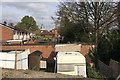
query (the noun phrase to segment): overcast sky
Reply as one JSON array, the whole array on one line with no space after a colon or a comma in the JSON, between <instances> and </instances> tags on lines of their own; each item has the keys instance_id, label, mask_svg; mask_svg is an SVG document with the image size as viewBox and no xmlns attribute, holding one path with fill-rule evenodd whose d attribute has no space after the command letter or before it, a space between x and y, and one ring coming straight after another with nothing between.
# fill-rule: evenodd
<instances>
[{"instance_id":1,"label":"overcast sky","mask_svg":"<svg viewBox=\"0 0 120 80\"><path fill-rule=\"evenodd\" d=\"M23 17L27 15L34 17L34 18L36 21L39 27L41 27L41 24L43 24L44 28L49 30L55 27L54 22L51 18L52 17L56 17L56 12L58 8L58 6L56 5L58 5L60 1L66 1L64 0L0 0L1 1L0 4L0 23L4 21L7 21L8 23L12 23L10 22L15 23L20 22L20 21L22 18ZM65 0L68 1L73 1L71 0Z\"/></svg>"},{"instance_id":2,"label":"overcast sky","mask_svg":"<svg viewBox=\"0 0 120 80\"><path fill-rule=\"evenodd\" d=\"M56 13L58 6L56 6L60 3L59 2L58 0L51 0L53 1L47 0L42 1L44 0L39 1L35 0L34 1L34 2L30 0L23 1L19 0L3 0L1 4L0 2L1 11L0 15L1 19L0 17L0 22L6 21L10 23L10 22L14 23L21 22L19 21L23 18L21 17L28 15L34 17L34 18L37 22L37 23L39 26L40 27L43 22L43 28L44 28L49 30L55 27L54 22L51 18L52 17L56 17Z\"/></svg>"}]
</instances>

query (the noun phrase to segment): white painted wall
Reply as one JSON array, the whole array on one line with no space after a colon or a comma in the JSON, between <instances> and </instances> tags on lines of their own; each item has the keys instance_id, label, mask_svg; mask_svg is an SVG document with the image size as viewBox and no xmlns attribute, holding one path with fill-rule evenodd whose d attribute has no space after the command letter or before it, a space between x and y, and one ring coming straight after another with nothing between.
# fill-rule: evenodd
<instances>
[{"instance_id":1,"label":"white painted wall","mask_svg":"<svg viewBox=\"0 0 120 80\"><path fill-rule=\"evenodd\" d=\"M25 32L24 34L24 40L28 39L27 38L27 36Z\"/></svg>"},{"instance_id":2,"label":"white painted wall","mask_svg":"<svg viewBox=\"0 0 120 80\"><path fill-rule=\"evenodd\" d=\"M6 59L7 57L7 53L3 52L0 52L0 67L5 67L6 65L6 61L4 61L8 59Z\"/></svg>"},{"instance_id":3,"label":"white painted wall","mask_svg":"<svg viewBox=\"0 0 120 80\"><path fill-rule=\"evenodd\" d=\"M7 56L6 60L7 60L5 64L5 68L12 68L12 70L15 66L15 54L14 53L11 53L7 54L6 58Z\"/></svg>"},{"instance_id":4,"label":"white painted wall","mask_svg":"<svg viewBox=\"0 0 120 80\"><path fill-rule=\"evenodd\" d=\"M6 52L0 52L0 67L4 68L8 68L15 69L15 51L12 51L8 53ZM25 69L23 70L28 69L28 56L30 53L29 49L28 49L23 52L19 52L21 53L17 54L17 69Z\"/></svg>"},{"instance_id":5,"label":"white painted wall","mask_svg":"<svg viewBox=\"0 0 120 80\"><path fill-rule=\"evenodd\" d=\"M22 33L21 32L20 35L20 41L23 37Z\"/></svg>"},{"instance_id":6,"label":"white painted wall","mask_svg":"<svg viewBox=\"0 0 120 80\"><path fill-rule=\"evenodd\" d=\"M30 38L30 34L28 32L27 34L27 39L29 39Z\"/></svg>"},{"instance_id":7,"label":"white painted wall","mask_svg":"<svg viewBox=\"0 0 120 80\"><path fill-rule=\"evenodd\" d=\"M17 55L17 69L28 69L28 56L30 53L29 49L28 49L23 52Z\"/></svg>"},{"instance_id":8,"label":"white painted wall","mask_svg":"<svg viewBox=\"0 0 120 80\"><path fill-rule=\"evenodd\" d=\"M40 68L47 68L47 62L42 60L40 60Z\"/></svg>"},{"instance_id":9,"label":"white painted wall","mask_svg":"<svg viewBox=\"0 0 120 80\"><path fill-rule=\"evenodd\" d=\"M18 39L18 35L16 30L15 33L13 35L13 39Z\"/></svg>"}]
</instances>

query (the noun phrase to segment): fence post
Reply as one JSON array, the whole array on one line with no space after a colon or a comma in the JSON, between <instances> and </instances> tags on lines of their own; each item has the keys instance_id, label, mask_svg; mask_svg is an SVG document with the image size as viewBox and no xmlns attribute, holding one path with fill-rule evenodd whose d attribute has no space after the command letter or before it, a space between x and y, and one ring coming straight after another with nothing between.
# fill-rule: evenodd
<instances>
[{"instance_id":1,"label":"fence post","mask_svg":"<svg viewBox=\"0 0 120 80\"><path fill-rule=\"evenodd\" d=\"M120 73L120 68L119 70L120 66L120 63L119 62L112 59L110 61L110 65L109 65L113 71L113 77L117 77Z\"/></svg>"},{"instance_id":2,"label":"fence post","mask_svg":"<svg viewBox=\"0 0 120 80\"><path fill-rule=\"evenodd\" d=\"M15 71L17 68L17 51L15 51Z\"/></svg>"}]
</instances>

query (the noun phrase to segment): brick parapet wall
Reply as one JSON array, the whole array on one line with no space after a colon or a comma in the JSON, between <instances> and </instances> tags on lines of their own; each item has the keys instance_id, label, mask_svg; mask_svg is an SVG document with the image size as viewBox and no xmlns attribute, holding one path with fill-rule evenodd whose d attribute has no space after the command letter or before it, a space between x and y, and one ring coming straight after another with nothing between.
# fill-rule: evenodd
<instances>
[{"instance_id":1,"label":"brick parapet wall","mask_svg":"<svg viewBox=\"0 0 120 80\"><path fill-rule=\"evenodd\" d=\"M30 53L33 53L34 51L38 51L42 52L42 56L45 58L49 58L51 54L52 53L56 50L54 50L54 45L20 45L22 46L18 45L19 46L16 45L14 46L2 46L2 50L21 50L30 49Z\"/></svg>"},{"instance_id":2,"label":"brick parapet wall","mask_svg":"<svg viewBox=\"0 0 120 80\"><path fill-rule=\"evenodd\" d=\"M95 45L81 45L81 51L80 51L84 56L88 54L89 50L91 50L93 46L94 49Z\"/></svg>"}]
</instances>

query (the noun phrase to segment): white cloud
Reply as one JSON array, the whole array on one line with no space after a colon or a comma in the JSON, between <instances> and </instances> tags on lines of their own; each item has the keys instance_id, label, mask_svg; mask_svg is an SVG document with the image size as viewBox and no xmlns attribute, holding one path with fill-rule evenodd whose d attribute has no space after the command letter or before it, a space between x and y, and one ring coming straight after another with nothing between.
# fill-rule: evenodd
<instances>
[{"instance_id":1,"label":"white cloud","mask_svg":"<svg viewBox=\"0 0 120 80\"><path fill-rule=\"evenodd\" d=\"M16 22L20 21L21 17L24 17L22 16L27 15L27 11L20 9L19 10L15 7L11 7L3 5L2 8L2 17L3 21L6 20L9 22ZM22 11L22 15L21 13ZM12 10L11 11L11 9L12 9Z\"/></svg>"},{"instance_id":2,"label":"white cloud","mask_svg":"<svg viewBox=\"0 0 120 80\"><path fill-rule=\"evenodd\" d=\"M0 0L3 2L59 2L61 0Z\"/></svg>"},{"instance_id":3,"label":"white cloud","mask_svg":"<svg viewBox=\"0 0 120 80\"><path fill-rule=\"evenodd\" d=\"M2 20L2 3L0 3L0 24Z\"/></svg>"},{"instance_id":4,"label":"white cloud","mask_svg":"<svg viewBox=\"0 0 120 80\"><path fill-rule=\"evenodd\" d=\"M54 26L53 24L54 22L51 18L51 16L55 16L56 7L58 3L53 3L49 2L51 3L45 2L46 3L42 2L36 3L35 1L34 3L28 2L3 2L2 5L2 14L3 14L2 16L3 20L7 20L13 22L11 21L16 22L17 22L21 20L22 17L26 15L30 15L34 17L38 24L39 25L43 24L42 23L42 21L45 26L45 28L46 26L49 30L50 26ZM20 0L16 0L18 1ZM42 19L43 17L43 21Z\"/></svg>"}]
</instances>

